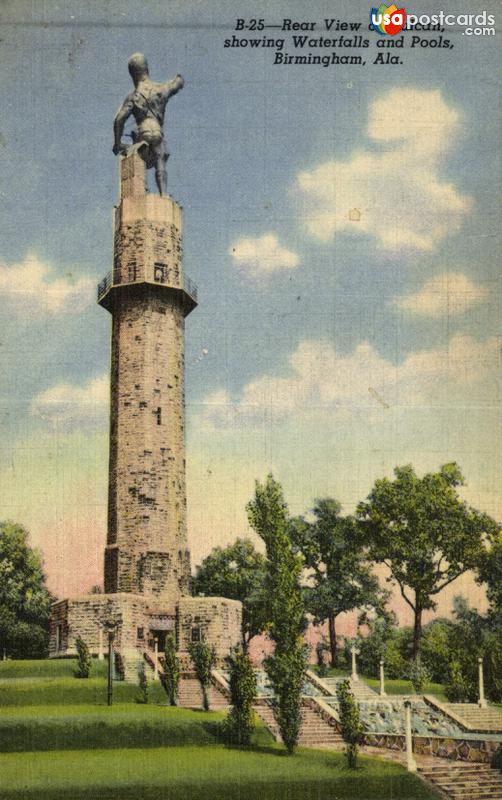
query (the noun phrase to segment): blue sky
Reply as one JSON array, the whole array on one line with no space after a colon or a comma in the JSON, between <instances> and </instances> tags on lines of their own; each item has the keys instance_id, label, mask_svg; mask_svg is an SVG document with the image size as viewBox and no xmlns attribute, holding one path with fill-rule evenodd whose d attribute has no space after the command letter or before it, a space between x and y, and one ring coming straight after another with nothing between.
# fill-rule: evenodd
<instances>
[{"instance_id":1,"label":"blue sky","mask_svg":"<svg viewBox=\"0 0 502 800\"><path fill-rule=\"evenodd\" d=\"M2 368L2 514L29 525L34 542L45 550L49 578L58 592L87 588L99 577L105 529L107 436L106 393L109 352L109 317L94 301L93 286L111 267L111 210L117 198L117 163L111 151L113 115L130 87L126 62L133 51L144 51L156 80L184 74L187 86L168 105L166 133L172 155L168 165L169 191L185 208L185 271L199 286L200 306L187 321L186 348L189 520L195 558L247 531L244 509L255 479L273 468L295 513L307 510L318 495L336 495L348 511L367 494L375 478L410 460L421 471L458 459L467 477L466 498L502 519L500 486L500 148L500 37L465 37L458 28L442 35L454 43L453 50L405 49L401 66L373 66L375 33L367 31L370 7L364 2L252 3L252 16L280 23L283 18L317 21L330 17L363 22L371 43L366 66L274 66L272 50L224 49L237 17L250 17L249 4L206 2L2 2L0 56L2 74L0 268ZM497 3L459 4L458 13L497 9ZM440 6L422 2L414 13L436 13ZM78 579L72 573L75 558L81 563ZM355 208L361 219L348 219Z\"/></svg>"}]
</instances>

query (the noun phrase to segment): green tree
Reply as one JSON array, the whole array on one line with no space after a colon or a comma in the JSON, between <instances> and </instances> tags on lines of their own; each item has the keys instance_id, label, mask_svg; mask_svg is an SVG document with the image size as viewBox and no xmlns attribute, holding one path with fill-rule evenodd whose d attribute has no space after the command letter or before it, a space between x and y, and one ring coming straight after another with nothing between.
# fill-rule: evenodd
<instances>
[{"instance_id":1,"label":"green tree","mask_svg":"<svg viewBox=\"0 0 502 800\"><path fill-rule=\"evenodd\" d=\"M246 648L251 639L263 631L266 623L264 586L265 574L265 557L257 552L250 540L238 538L233 544L224 548L216 546L197 568L194 580L194 592L212 596L220 596L241 601L243 605L242 632L243 643Z\"/></svg>"},{"instance_id":2,"label":"green tree","mask_svg":"<svg viewBox=\"0 0 502 800\"><path fill-rule=\"evenodd\" d=\"M487 584L487 597L493 612L502 614L502 534L499 532L494 538L491 547L482 553L478 567L478 582Z\"/></svg>"},{"instance_id":3,"label":"green tree","mask_svg":"<svg viewBox=\"0 0 502 800\"><path fill-rule=\"evenodd\" d=\"M359 504L357 511L361 543L368 548L368 557L386 565L403 598L414 613L413 658L417 657L420 651L423 611L436 608L435 596L466 571L477 566L487 541L496 534L497 525L488 515L477 511L459 498L457 488L465 482L459 468L454 462L442 466L438 472L418 477L411 466L398 467L394 470L395 480L377 480L366 501Z\"/></svg>"},{"instance_id":4,"label":"green tree","mask_svg":"<svg viewBox=\"0 0 502 800\"><path fill-rule=\"evenodd\" d=\"M254 727L254 717L253 706L256 696L257 687L256 676L248 654L244 649L236 648L227 656L226 661L229 671L229 678L231 710L226 720L226 732L230 741L240 745L249 745Z\"/></svg>"},{"instance_id":5,"label":"green tree","mask_svg":"<svg viewBox=\"0 0 502 800\"><path fill-rule=\"evenodd\" d=\"M398 627L394 612L384 612L371 617L363 614L360 619L360 625L364 625L367 629L364 636L359 635L357 645L359 650L358 663L361 673L374 678L378 678L380 660L384 659L386 676L390 679L404 678L406 672L410 654L410 629ZM347 640L346 645L345 661L348 667L351 663L350 644Z\"/></svg>"},{"instance_id":6,"label":"green tree","mask_svg":"<svg viewBox=\"0 0 502 800\"><path fill-rule=\"evenodd\" d=\"M377 578L372 574L372 567L368 563L362 546L358 545L354 518L341 516L341 506L339 502L331 498L317 500L313 509L314 521L310 522L301 517L291 520L290 535L295 549L301 553L306 567L312 571L308 586L305 590L307 608L313 615L317 623L328 621L331 666L335 667L337 663L337 648L336 619L342 613L365 608L381 608L387 596L380 588Z\"/></svg>"},{"instance_id":7,"label":"green tree","mask_svg":"<svg viewBox=\"0 0 502 800\"><path fill-rule=\"evenodd\" d=\"M203 707L205 711L209 711L209 702L208 689L210 685L211 677L211 671L216 661L216 655L214 647L210 647L207 643L203 641L189 644L189 654L194 665L197 678L201 686L203 702Z\"/></svg>"},{"instance_id":8,"label":"green tree","mask_svg":"<svg viewBox=\"0 0 502 800\"><path fill-rule=\"evenodd\" d=\"M470 701L475 702L478 697L478 658L483 657L485 690L487 697L497 702L502 701L502 621L499 615L492 612L482 615L476 609L470 608L468 602L463 597L455 597L453 605L453 621L449 638L449 647L450 665L447 683L452 686L461 685ZM456 662L457 667L453 671L451 662Z\"/></svg>"},{"instance_id":9,"label":"green tree","mask_svg":"<svg viewBox=\"0 0 502 800\"><path fill-rule=\"evenodd\" d=\"M168 695L171 706L175 706L180 678L180 665L176 649L176 643L173 635L168 635L166 638L164 658L164 674L163 679L164 687Z\"/></svg>"},{"instance_id":10,"label":"green tree","mask_svg":"<svg viewBox=\"0 0 502 800\"><path fill-rule=\"evenodd\" d=\"M92 658L87 645L85 641L79 636L76 640L77 660L77 667L75 673L75 677L85 679L89 677L92 665Z\"/></svg>"},{"instance_id":11,"label":"green tree","mask_svg":"<svg viewBox=\"0 0 502 800\"><path fill-rule=\"evenodd\" d=\"M351 691L349 681L345 680L338 684L337 689L337 698L339 707L341 730L342 738L347 745L346 754L349 768L354 769L357 767L357 761L358 747L361 742L363 734L363 728L360 721L359 708Z\"/></svg>"},{"instance_id":12,"label":"green tree","mask_svg":"<svg viewBox=\"0 0 502 800\"><path fill-rule=\"evenodd\" d=\"M274 653L263 662L274 691L275 714L283 741L289 753L293 752L299 737L301 722L301 698L307 661L308 650L303 640L302 633L304 629L304 601L300 583L303 567L302 557L294 552L288 531L289 519L280 484L269 474L264 484L256 483L254 499L248 503L247 510L250 524L265 543L267 559L267 571L265 583L267 602L268 632L275 645Z\"/></svg>"},{"instance_id":13,"label":"green tree","mask_svg":"<svg viewBox=\"0 0 502 800\"><path fill-rule=\"evenodd\" d=\"M424 626L421 647L421 658L422 662L429 672L432 681L440 683L444 682L449 674L449 670L451 659L451 642L454 625L453 621L443 618L436 618Z\"/></svg>"},{"instance_id":14,"label":"green tree","mask_svg":"<svg viewBox=\"0 0 502 800\"><path fill-rule=\"evenodd\" d=\"M16 658L41 658L47 654L48 644L48 629L51 603L53 599L46 587L40 554L30 546L28 532L21 526L11 522L1 522L0 527L0 651Z\"/></svg>"}]
</instances>

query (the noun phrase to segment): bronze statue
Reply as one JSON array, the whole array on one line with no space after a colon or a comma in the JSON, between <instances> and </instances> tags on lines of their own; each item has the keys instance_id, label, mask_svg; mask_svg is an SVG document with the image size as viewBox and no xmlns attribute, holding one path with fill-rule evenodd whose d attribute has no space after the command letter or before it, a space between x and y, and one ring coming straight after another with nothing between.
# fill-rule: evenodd
<instances>
[{"instance_id":1,"label":"bronze statue","mask_svg":"<svg viewBox=\"0 0 502 800\"><path fill-rule=\"evenodd\" d=\"M166 195L167 185L166 163L169 154L163 134L163 128L166 105L170 97L178 92L184 85L183 77L179 74L172 80L162 84L153 82L149 76L148 64L144 55L137 53L129 59L128 66L135 88L125 99L114 120L114 140L113 153L118 154L126 154L135 149L144 161L147 169L155 168L156 182L161 196ZM132 114L137 124L137 129L131 134L133 145L124 144L121 139L126 121Z\"/></svg>"}]
</instances>

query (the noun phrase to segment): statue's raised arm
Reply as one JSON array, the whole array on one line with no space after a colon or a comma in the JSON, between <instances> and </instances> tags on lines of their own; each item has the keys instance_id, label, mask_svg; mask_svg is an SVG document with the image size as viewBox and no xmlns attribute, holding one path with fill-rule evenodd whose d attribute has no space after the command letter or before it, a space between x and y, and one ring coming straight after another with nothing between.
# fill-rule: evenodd
<instances>
[{"instance_id":1,"label":"statue's raised arm","mask_svg":"<svg viewBox=\"0 0 502 800\"><path fill-rule=\"evenodd\" d=\"M175 78L171 81L167 81L164 85L165 90L167 95L167 99L171 96L175 94L179 91L184 87L184 78L178 73Z\"/></svg>"},{"instance_id":2,"label":"statue's raised arm","mask_svg":"<svg viewBox=\"0 0 502 800\"><path fill-rule=\"evenodd\" d=\"M154 168L159 193L165 196L167 188L167 179L166 164L169 154L163 134L163 128L166 104L170 97L178 92L184 85L184 78L179 74L172 80L162 84L153 82L150 77L146 57L136 52L130 59L128 66L135 88L125 99L115 118L114 125L114 143L113 150L114 154L125 153L130 148L121 141L126 120L133 114L138 128L132 133L133 145L145 162L147 168Z\"/></svg>"}]
</instances>

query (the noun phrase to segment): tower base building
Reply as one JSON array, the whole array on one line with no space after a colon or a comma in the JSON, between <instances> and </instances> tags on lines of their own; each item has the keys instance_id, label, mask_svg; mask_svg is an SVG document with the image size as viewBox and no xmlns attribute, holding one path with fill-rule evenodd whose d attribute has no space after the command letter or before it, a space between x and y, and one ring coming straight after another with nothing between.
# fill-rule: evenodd
<instances>
[{"instance_id":1,"label":"tower base building","mask_svg":"<svg viewBox=\"0 0 502 800\"><path fill-rule=\"evenodd\" d=\"M197 289L183 276L182 209L171 197L147 193L145 186L145 163L134 149L120 161L120 201L114 212L114 268L98 286L98 303L112 315L110 430L108 524L104 572L104 593L59 601L53 605L50 635L50 654L53 658L75 654L76 639L81 636L93 654L102 654L109 630L114 631L114 648L126 679L137 680L138 664L156 648L162 653L167 633L175 634L179 652L186 655L190 643L203 639L215 648L219 661L241 640L241 603L224 598L190 596L190 560L186 528L184 358L184 319L197 305Z\"/></svg>"}]
</instances>

